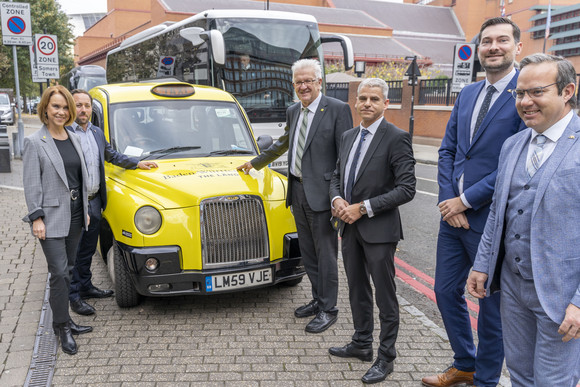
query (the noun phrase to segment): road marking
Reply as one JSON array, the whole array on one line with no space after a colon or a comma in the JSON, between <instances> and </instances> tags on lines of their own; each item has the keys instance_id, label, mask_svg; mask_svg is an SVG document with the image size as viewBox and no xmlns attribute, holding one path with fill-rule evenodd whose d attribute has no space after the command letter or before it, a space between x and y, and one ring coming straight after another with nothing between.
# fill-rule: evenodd
<instances>
[{"instance_id":1,"label":"road marking","mask_svg":"<svg viewBox=\"0 0 580 387\"><path fill-rule=\"evenodd\" d=\"M422 177L417 177L418 180L422 180L430 182L437 183L437 180L435 179L424 178Z\"/></svg>"},{"instance_id":2,"label":"road marking","mask_svg":"<svg viewBox=\"0 0 580 387\"><path fill-rule=\"evenodd\" d=\"M433 193L419 190L416 190L416 193L419 193L424 194L430 196L438 197L438 194Z\"/></svg>"},{"instance_id":3,"label":"road marking","mask_svg":"<svg viewBox=\"0 0 580 387\"><path fill-rule=\"evenodd\" d=\"M24 191L24 188L20 187L12 186L0 185L0 189L6 189L13 190Z\"/></svg>"},{"instance_id":4,"label":"road marking","mask_svg":"<svg viewBox=\"0 0 580 387\"><path fill-rule=\"evenodd\" d=\"M396 268L396 276L432 301L436 303L436 297L433 289L435 281L432 277L426 274L395 256L395 264L402 269ZM472 311L477 314L479 313L479 306L466 298L467 307ZM477 318L470 315L471 328L477 331ZM427 286L402 270L405 270L429 285Z\"/></svg>"}]
</instances>

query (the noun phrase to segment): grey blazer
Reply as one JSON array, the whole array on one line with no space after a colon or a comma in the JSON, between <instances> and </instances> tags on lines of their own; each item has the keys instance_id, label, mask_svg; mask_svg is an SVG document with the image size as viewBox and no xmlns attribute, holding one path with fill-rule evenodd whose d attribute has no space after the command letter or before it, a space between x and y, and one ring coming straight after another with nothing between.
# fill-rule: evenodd
<instances>
[{"instance_id":1,"label":"grey blazer","mask_svg":"<svg viewBox=\"0 0 580 387\"><path fill-rule=\"evenodd\" d=\"M335 167L341 138L343 133L352 127L353 122L350 107L342 101L322 95L318 108L315 114L306 140L302 162L303 185L308 204L313 211L330 211L330 204L328 200L328 195L330 180ZM302 104L298 102L287 109L286 116L286 126L284 134L271 146L251 161L254 168L261 169L288 150L288 175L290 175L290 167L293 163L293 150L294 138ZM293 180L289 178L286 206L292 205L292 196Z\"/></svg>"},{"instance_id":2,"label":"grey blazer","mask_svg":"<svg viewBox=\"0 0 580 387\"><path fill-rule=\"evenodd\" d=\"M532 208L530 247L534 283L539 301L545 312L556 323L560 325L564 318L566 309L570 303L580 307L580 258L577 233L580 228L580 202L577 197L580 189L580 120L575 114L558 141L554 151L542 167L544 168ZM490 213L488 217L473 267L474 270L489 274L490 279L499 278L503 257L503 234L505 227L505 216L510 189L510 185L517 161L521 153L527 150L531 136L531 129L527 129L510 137L504 144L500 154L498 174ZM492 294L492 279L486 285L487 295Z\"/></svg>"},{"instance_id":3,"label":"grey blazer","mask_svg":"<svg viewBox=\"0 0 580 387\"><path fill-rule=\"evenodd\" d=\"M64 166L61 156L47 128L43 125L40 130L24 139L23 166L23 184L28 213L22 220L31 224L32 233L32 221L28 217L39 210L44 211L44 221L46 229L46 238L55 238L66 237L69 232L71 216L71 208L70 204L71 196ZM69 136L81 159L83 183L82 195L85 225L87 230L86 219L88 212L88 201L86 184L88 180L88 176L80 141L76 135L68 131Z\"/></svg>"}]
</instances>

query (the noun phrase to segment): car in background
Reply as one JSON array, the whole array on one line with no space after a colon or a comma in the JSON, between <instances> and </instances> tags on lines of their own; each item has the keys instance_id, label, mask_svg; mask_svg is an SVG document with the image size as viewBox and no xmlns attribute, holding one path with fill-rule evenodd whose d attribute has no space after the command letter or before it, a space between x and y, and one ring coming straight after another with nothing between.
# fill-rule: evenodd
<instances>
[{"instance_id":1,"label":"car in background","mask_svg":"<svg viewBox=\"0 0 580 387\"><path fill-rule=\"evenodd\" d=\"M177 82L154 82L95 86L90 92L93 99L93 124L102 128L112 147L121 153L144 160L155 160L160 167L149 170L128 170L105 163L108 203L103 215L99 250L107 262L114 285L117 304L123 308L138 305L142 296L203 295L239 291L278 284L297 285L305 274L299 250L295 223L290 210L285 205L287 179L268 168L246 175L235 168L258 154L259 149L244 111L231 94L213 87ZM273 141L270 136L258 140L266 147Z\"/></svg>"},{"instance_id":2,"label":"car in background","mask_svg":"<svg viewBox=\"0 0 580 387\"><path fill-rule=\"evenodd\" d=\"M14 125L15 120L14 103L11 102L9 94L5 93L0 93L0 124L9 125Z\"/></svg>"},{"instance_id":3,"label":"car in background","mask_svg":"<svg viewBox=\"0 0 580 387\"><path fill-rule=\"evenodd\" d=\"M103 67L96 65L85 65L75 67L61 77L58 83L69 89L67 90L82 89L88 91L94 87L107 83L106 76L106 72Z\"/></svg>"}]
</instances>

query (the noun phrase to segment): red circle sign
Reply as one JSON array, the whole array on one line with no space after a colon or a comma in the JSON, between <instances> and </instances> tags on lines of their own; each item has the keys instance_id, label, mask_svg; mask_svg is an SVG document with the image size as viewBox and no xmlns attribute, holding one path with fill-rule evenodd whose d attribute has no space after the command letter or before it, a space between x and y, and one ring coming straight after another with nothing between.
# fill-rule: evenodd
<instances>
[{"instance_id":1,"label":"red circle sign","mask_svg":"<svg viewBox=\"0 0 580 387\"><path fill-rule=\"evenodd\" d=\"M49 56L53 54L56 50L57 46L54 40L49 36L42 36L37 42L37 44L38 52L45 56Z\"/></svg>"}]
</instances>

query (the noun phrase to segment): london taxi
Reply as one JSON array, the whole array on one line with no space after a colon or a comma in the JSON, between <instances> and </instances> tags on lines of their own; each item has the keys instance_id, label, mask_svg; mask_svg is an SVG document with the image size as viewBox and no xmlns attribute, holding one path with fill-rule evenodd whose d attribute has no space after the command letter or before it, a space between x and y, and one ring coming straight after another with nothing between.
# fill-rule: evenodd
<instances>
[{"instance_id":1,"label":"london taxi","mask_svg":"<svg viewBox=\"0 0 580 387\"><path fill-rule=\"evenodd\" d=\"M268 168L246 175L236 170L237 166L257 155L259 149L244 111L230 94L215 88L176 82L101 85L92 89L93 105L92 123L102 128L113 148L124 154L144 160L155 160L160 167L150 170L128 170L106 163L108 205L104 212L100 238L100 252L106 259L115 290L116 302L121 308L138 305L142 296L202 295L238 291L277 284L297 285L305 274L299 251L295 224L291 213L285 206L286 178Z\"/></svg>"}]
</instances>

